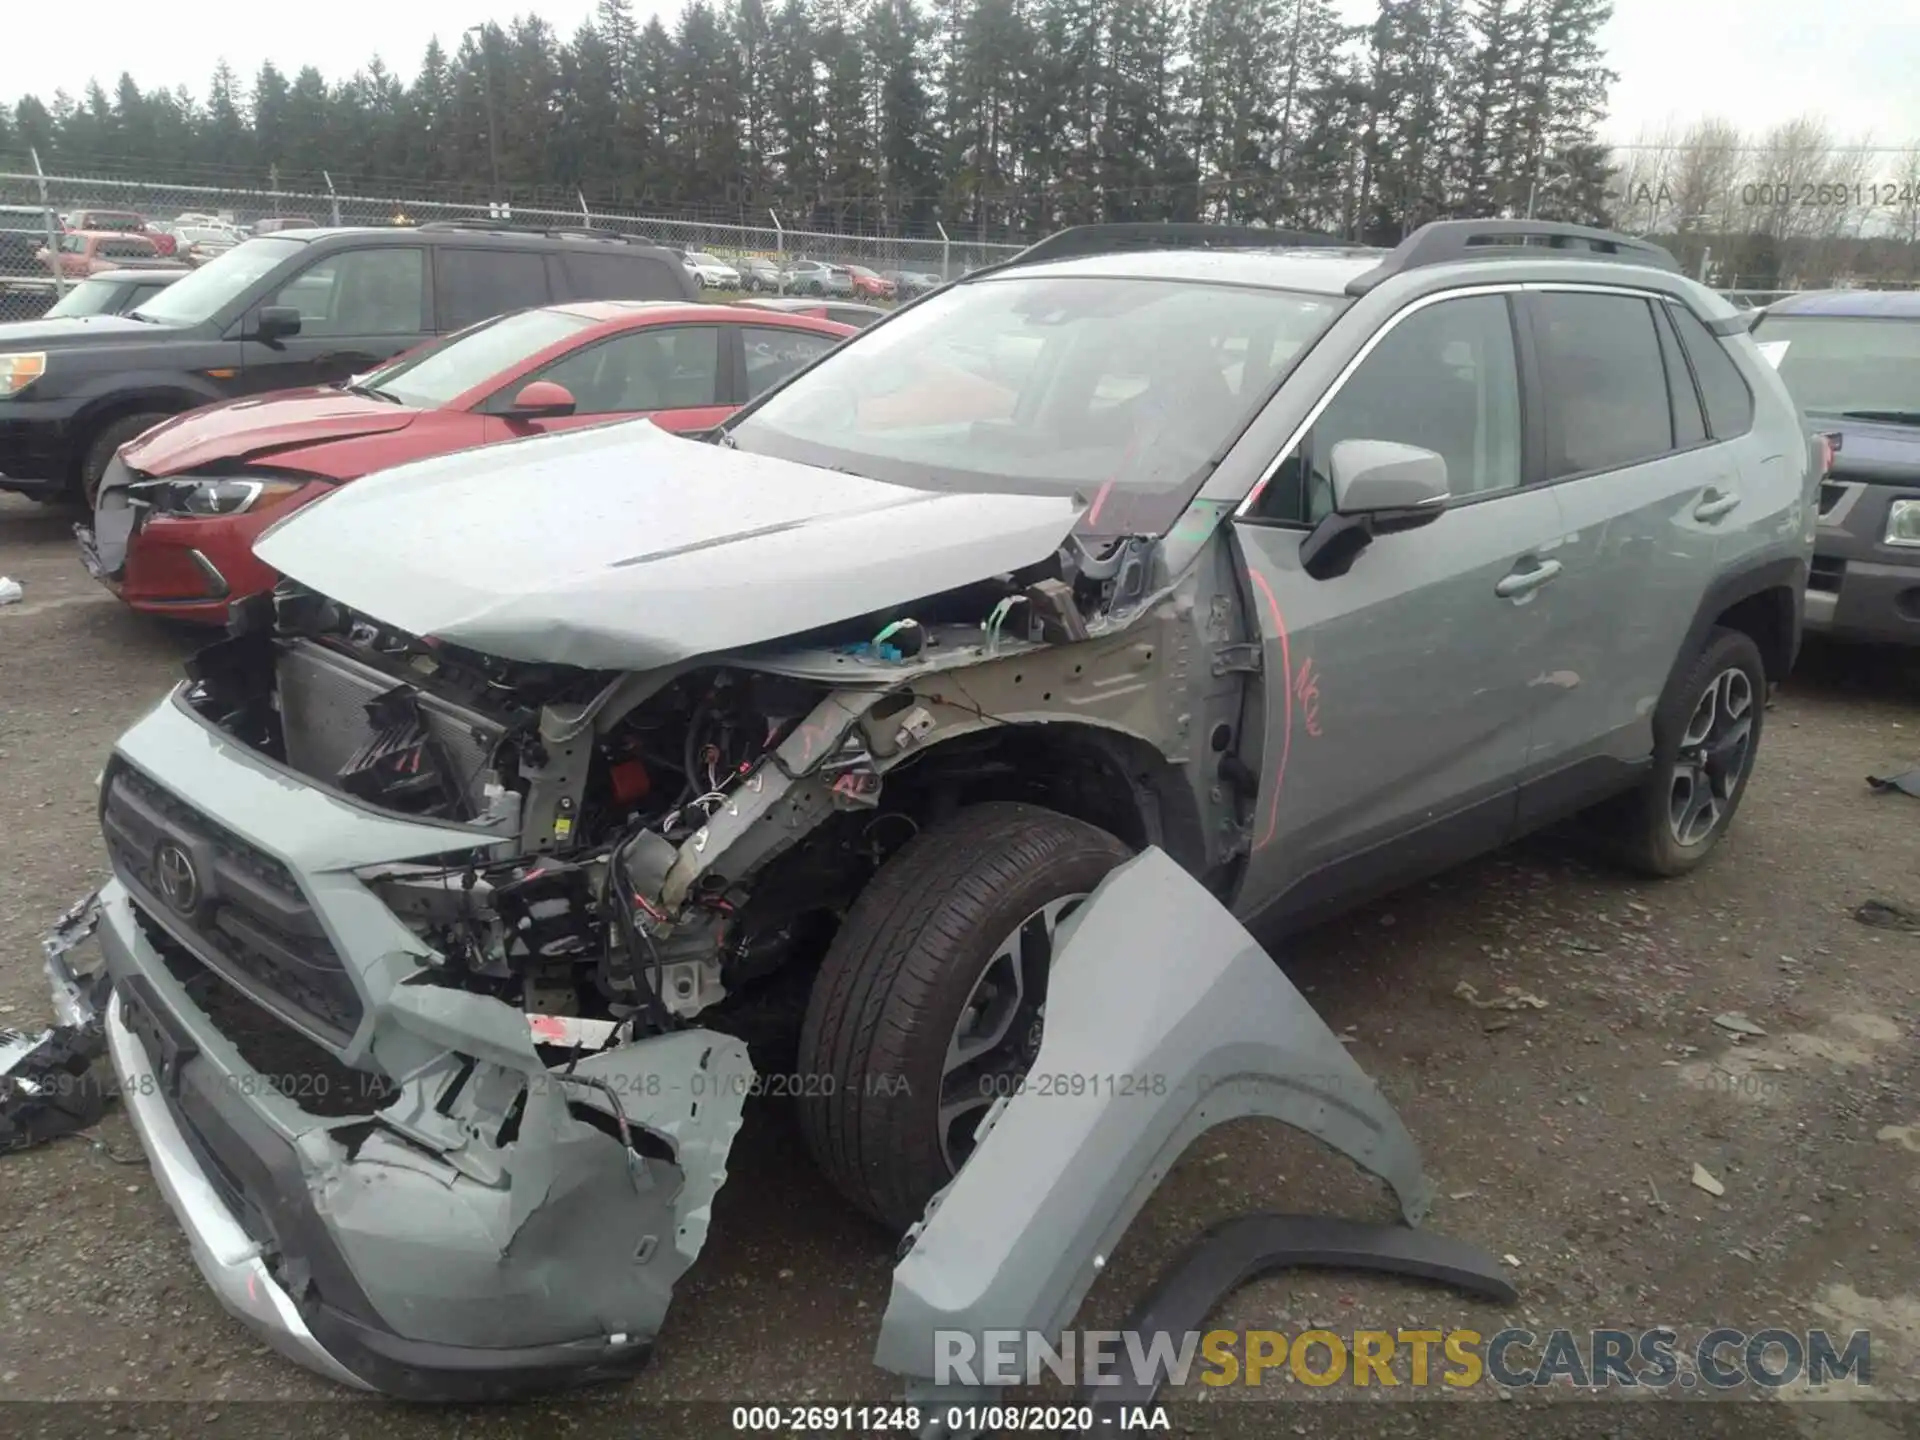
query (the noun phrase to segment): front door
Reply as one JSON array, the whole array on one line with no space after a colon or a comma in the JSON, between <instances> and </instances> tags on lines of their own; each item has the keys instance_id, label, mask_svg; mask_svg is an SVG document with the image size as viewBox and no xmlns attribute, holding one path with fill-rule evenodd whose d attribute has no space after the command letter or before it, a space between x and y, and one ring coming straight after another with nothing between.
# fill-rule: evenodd
<instances>
[{"instance_id":1,"label":"front door","mask_svg":"<svg viewBox=\"0 0 1920 1440\"><path fill-rule=\"evenodd\" d=\"M1270 918L1310 919L1502 843L1510 836L1544 668L1562 521L1552 490L1526 485L1514 311L1508 294L1492 293L1445 299L1405 312L1343 383L1232 530L1262 638L1262 741L1258 755L1242 755L1259 776L1242 907ZM1447 462L1451 500L1440 517L1420 528L1377 536L1344 573L1317 580L1301 566L1301 542L1334 507L1328 459L1335 444L1349 438L1394 441L1438 452Z\"/></svg>"},{"instance_id":2,"label":"front door","mask_svg":"<svg viewBox=\"0 0 1920 1440\"><path fill-rule=\"evenodd\" d=\"M431 334L424 251L414 246L384 246L335 252L318 259L261 302L261 306L291 307L301 313L301 333L270 342L249 339L242 344L241 389L248 393L338 382L374 367ZM245 320L245 333L251 333L254 317Z\"/></svg>"},{"instance_id":3,"label":"front door","mask_svg":"<svg viewBox=\"0 0 1920 1440\"><path fill-rule=\"evenodd\" d=\"M665 429L683 433L709 429L723 421L734 407L726 398L730 392L729 327L710 325L658 325L626 332L584 347L512 382L486 403L507 437L551 433L622 418L646 417ZM506 414L519 392L534 381L548 381L564 387L577 403L573 415L523 420Z\"/></svg>"}]
</instances>

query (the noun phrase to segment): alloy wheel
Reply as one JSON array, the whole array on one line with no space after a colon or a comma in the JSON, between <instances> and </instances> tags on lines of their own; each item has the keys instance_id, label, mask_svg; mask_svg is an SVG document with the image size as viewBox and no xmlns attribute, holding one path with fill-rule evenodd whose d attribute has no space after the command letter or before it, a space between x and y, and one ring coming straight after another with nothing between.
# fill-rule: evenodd
<instances>
[{"instance_id":1,"label":"alloy wheel","mask_svg":"<svg viewBox=\"0 0 1920 1440\"><path fill-rule=\"evenodd\" d=\"M1671 773L1668 791L1668 821L1674 841L1684 849L1700 845L1715 833L1746 773L1752 748L1755 694L1752 680L1744 669L1730 668L1720 673L1704 690L1687 723Z\"/></svg>"}]
</instances>

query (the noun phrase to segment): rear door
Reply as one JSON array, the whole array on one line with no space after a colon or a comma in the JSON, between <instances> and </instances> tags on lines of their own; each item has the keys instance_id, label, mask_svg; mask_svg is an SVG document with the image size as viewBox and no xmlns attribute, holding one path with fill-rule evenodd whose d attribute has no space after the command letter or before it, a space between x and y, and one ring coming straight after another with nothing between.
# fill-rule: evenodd
<instances>
[{"instance_id":1,"label":"rear door","mask_svg":"<svg viewBox=\"0 0 1920 1440\"><path fill-rule=\"evenodd\" d=\"M497 315L550 303L551 296L545 256L538 251L450 246L440 246L433 251L436 323L441 334L450 334Z\"/></svg>"},{"instance_id":2,"label":"rear door","mask_svg":"<svg viewBox=\"0 0 1920 1440\"><path fill-rule=\"evenodd\" d=\"M1551 700L1542 713L1521 821L1526 827L1544 823L1620 785L1652 749L1651 717L1715 571L1720 535L1741 504L1741 480L1733 451L1709 440L1700 395L1661 300L1635 291L1534 286L1524 301L1537 358L1545 473L1565 515L1563 602L1541 673L1540 693Z\"/></svg>"},{"instance_id":3,"label":"rear door","mask_svg":"<svg viewBox=\"0 0 1920 1440\"><path fill-rule=\"evenodd\" d=\"M1395 318L1334 389L1304 435L1236 518L1233 533L1261 632L1264 733L1259 753L1242 752L1259 776L1245 894L1275 918L1308 919L1501 843L1511 835L1556 613L1565 602L1557 585L1562 519L1552 490L1526 483L1517 294L1491 290L1418 302ZM1389 440L1437 451L1447 462L1451 499L1445 511L1421 528L1376 536L1344 574L1317 580L1301 566L1300 544L1334 508L1327 458L1340 440Z\"/></svg>"},{"instance_id":4,"label":"rear door","mask_svg":"<svg viewBox=\"0 0 1920 1440\"><path fill-rule=\"evenodd\" d=\"M431 334L425 250L416 246L386 245L329 251L302 268L260 304L297 309L303 325L299 334L270 343L250 339L243 342L240 387L247 393L338 382L378 365Z\"/></svg>"},{"instance_id":5,"label":"rear door","mask_svg":"<svg viewBox=\"0 0 1920 1440\"><path fill-rule=\"evenodd\" d=\"M696 288L690 285L683 267L657 254L631 252L612 245L598 251L567 249L547 257L554 299L564 301L617 300L672 300L692 298Z\"/></svg>"},{"instance_id":6,"label":"rear door","mask_svg":"<svg viewBox=\"0 0 1920 1440\"><path fill-rule=\"evenodd\" d=\"M731 413L736 384L733 327L714 325L654 325L621 333L575 351L510 383L488 401L484 409L495 418L503 436L523 436L568 430L624 418L647 417L665 429L682 432L711 428ZM543 419L516 419L505 415L519 391L537 380L559 384L576 399L573 415Z\"/></svg>"}]
</instances>

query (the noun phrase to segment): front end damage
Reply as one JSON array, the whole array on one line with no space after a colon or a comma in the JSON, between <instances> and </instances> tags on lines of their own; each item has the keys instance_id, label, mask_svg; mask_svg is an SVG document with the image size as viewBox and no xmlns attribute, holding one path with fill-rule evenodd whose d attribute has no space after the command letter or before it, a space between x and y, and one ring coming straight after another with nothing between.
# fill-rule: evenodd
<instances>
[{"instance_id":1,"label":"front end damage","mask_svg":"<svg viewBox=\"0 0 1920 1440\"><path fill-rule=\"evenodd\" d=\"M1386 1179L1416 1222L1426 1194L1410 1139L1344 1050L1219 903L1246 843L1243 793L1223 781L1208 737L1245 720L1245 671L1219 658L1247 638L1222 546L1171 578L1149 543L1122 540L1097 558L1071 544L1043 564L782 642L621 672L506 659L388 625L294 584L237 609L231 638L195 657L186 683L123 737L101 781L101 821L116 878L98 895L98 932L112 985L104 1041L157 1177L221 1301L286 1355L342 1381L411 1398L493 1397L625 1373L643 1363L676 1281L699 1253L758 1057L777 1064L810 973L853 899L902 842L961 805L1012 798L1047 803L1107 827L1143 852L1079 911L1053 980L1040 1067L1165 1077L1154 1097L1110 1093L1078 1104L1003 1102L979 1148L933 1205L902 1261L876 1359L927 1394L932 1330L1064 1326L1111 1246L1187 1142L1221 1120L1257 1113L1299 1126ZM79 983L50 951L57 986Z\"/></svg>"}]
</instances>

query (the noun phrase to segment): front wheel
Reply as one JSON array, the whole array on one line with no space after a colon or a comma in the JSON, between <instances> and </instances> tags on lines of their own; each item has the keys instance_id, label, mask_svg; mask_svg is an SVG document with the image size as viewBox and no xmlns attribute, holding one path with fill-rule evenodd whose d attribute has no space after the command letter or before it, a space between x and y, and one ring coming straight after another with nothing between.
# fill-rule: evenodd
<instances>
[{"instance_id":1,"label":"front wheel","mask_svg":"<svg viewBox=\"0 0 1920 1440\"><path fill-rule=\"evenodd\" d=\"M833 941L812 990L799 1044L799 1120L808 1148L830 1181L856 1207L898 1233L911 1226L971 1153L980 1121L994 1100L1017 1084L1038 1056L1056 928L1130 852L1116 837L1093 826L1035 806L996 802L966 809L910 840L868 883Z\"/></svg>"},{"instance_id":2,"label":"front wheel","mask_svg":"<svg viewBox=\"0 0 1920 1440\"><path fill-rule=\"evenodd\" d=\"M82 457L78 478L80 498L90 512L95 506L106 470L121 447L168 418L168 414L156 412L142 412L120 418L106 425L88 445Z\"/></svg>"},{"instance_id":3,"label":"front wheel","mask_svg":"<svg viewBox=\"0 0 1920 1440\"><path fill-rule=\"evenodd\" d=\"M1705 861L1727 831L1745 793L1758 750L1764 723L1767 682L1764 660L1752 637L1735 630L1715 629L1695 661L1664 697L1654 716L1654 764L1645 783L1599 817L1618 858L1630 868L1655 878L1686 874Z\"/></svg>"}]
</instances>

